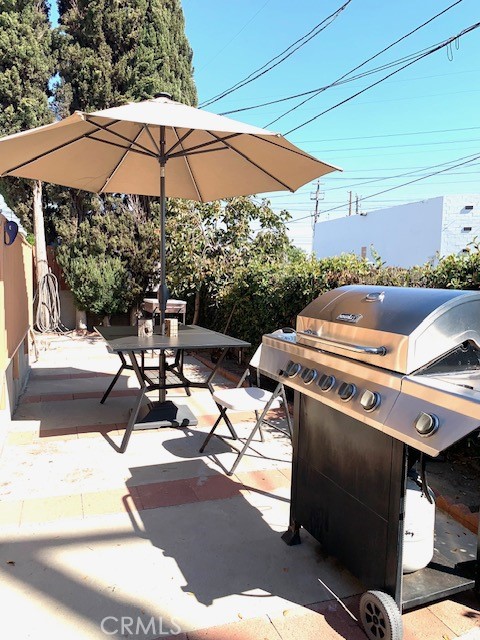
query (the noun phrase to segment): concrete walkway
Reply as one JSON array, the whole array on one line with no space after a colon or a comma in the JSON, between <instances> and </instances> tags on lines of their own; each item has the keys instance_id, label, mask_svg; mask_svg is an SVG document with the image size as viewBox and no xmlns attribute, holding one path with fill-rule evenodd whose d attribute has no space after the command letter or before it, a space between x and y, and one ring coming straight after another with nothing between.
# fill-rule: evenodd
<instances>
[{"instance_id":1,"label":"concrete walkway","mask_svg":"<svg viewBox=\"0 0 480 640\"><path fill-rule=\"evenodd\" d=\"M134 431L125 455L118 454L110 442L120 442L137 387L136 378L123 374L104 406L98 402L120 364L99 339L62 336L44 340L26 391L5 437L0 466L0 599L2 606L2 637L22 640L27 638L72 639L139 638L146 640L168 637L225 640L276 639L365 639L364 633L322 585L319 578L355 612L363 587L332 559L323 557L318 544L304 531L301 546L287 547L279 537L288 524L291 450L289 438L271 429L264 443L256 442L231 478L224 473L236 456L229 446L215 438L202 456L197 450L219 412L207 390L196 390L189 399L181 389L168 397L188 404L199 420L198 428ZM449 640L479 628L480 613L471 592L404 615L405 639ZM199 360L188 358L189 376L206 377L207 369ZM249 415L238 414L234 425L241 436L250 432ZM232 386L229 380L218 378L218 385Z\"/></svg>"}]
</instances>

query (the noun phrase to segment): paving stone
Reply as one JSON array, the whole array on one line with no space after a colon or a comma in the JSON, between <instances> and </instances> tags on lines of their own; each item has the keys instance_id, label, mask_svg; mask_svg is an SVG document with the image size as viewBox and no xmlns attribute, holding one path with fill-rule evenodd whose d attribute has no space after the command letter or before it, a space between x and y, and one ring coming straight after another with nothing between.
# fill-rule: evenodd
<instances>
[{"instance_id":1,"label":"paving stone","mask_svg":"<svg viewBox=\"0 0 480 640\"><path fill-rule=\"evenodd\" d=\"M271 623L269 619L265 617L238 622L187 633L188 640L283 640Z\"/></svg>"}]
</instances>

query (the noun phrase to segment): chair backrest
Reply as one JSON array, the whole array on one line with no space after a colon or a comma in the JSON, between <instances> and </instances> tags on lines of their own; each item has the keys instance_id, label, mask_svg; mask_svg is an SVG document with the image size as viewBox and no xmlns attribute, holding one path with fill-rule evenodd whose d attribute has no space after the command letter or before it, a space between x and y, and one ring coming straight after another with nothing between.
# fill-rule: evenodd
<instances>
[{"instance_id":1,"label":"chair backrest","mask_svg":"<svg viewBox=\"0 0 480 640\"><path fill-rule=\"evenodd\" d=\"M249 364L253 367L258 368L260 361L262 348L262 344L260 344L251 359Z\"/></svg>"},{"instance_id":2,"label":"chair backrest","mask_svg":"<svg viewBox=\"0 0 480 640\"><path fill-rule=\"evenodd\" d=\"M259 366L261 358L262 350L262 345L261 343L250 360L248 369L249 369L251 375L251 369L254 368L255 370L256 382L256 386L260 388L260 377ZM252 380L250 375L250 384L252 384Z\"/></svg>"}]
</instances>

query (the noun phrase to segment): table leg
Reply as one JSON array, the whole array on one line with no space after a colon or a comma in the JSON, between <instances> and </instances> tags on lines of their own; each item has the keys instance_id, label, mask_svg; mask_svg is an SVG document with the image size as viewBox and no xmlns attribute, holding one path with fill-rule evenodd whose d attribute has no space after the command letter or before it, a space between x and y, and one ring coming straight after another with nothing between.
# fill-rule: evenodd
<instances>
[{"instance_id":1,"label":"table leg","mask_svg":"<svg viewBox=\"0 0 480 640\"><path fill-rule=\"evenodd\" d=\"M141 370L138 365L134 352L128 352L129 357L132 365L133 370L134 370L140 385L140 389L137 394L133 408L119 449L119 453L124 453L127 447L139 413L146 390L146 385Z\"/></svg>"},{"instance_id":2,"label":"table leg","mask_svg":"<svg viewBox=\"0 0 480 640\"><path fill-rule=\"evenodd\" d=\"M118 380L120 376L122 371L128 366L126 362L122 352L118 353L122 363L120 367L109 386L105 392L100 402L102 405L105 401Z\"/></svg>"},{"instance_id":3,"label":"table leg","mask_svg":"<svg viewBox=\"0 0 480 640\"><path fill-rule=\"evenodd\" d=\"M219 358L216 363L214 368L212 370L206 382L206 385L212 394L214 393L214 390L212 382L217 372L220 365L223 361L228 350L228 346L222 350L222 351Z\"/></svg>"},{"instance_id":4,"label":"table leg","mask_svg":"<svg viewBox=\"0 0 480 640\"><path fill-rule=\"evenodd\" d=\"M160 350L159 355L159 377L158 381L159 387L159 402L163 403L166 399L166 391L165 387L166 379L166 358L164 350Z\"/></svg>"}]
</instances>

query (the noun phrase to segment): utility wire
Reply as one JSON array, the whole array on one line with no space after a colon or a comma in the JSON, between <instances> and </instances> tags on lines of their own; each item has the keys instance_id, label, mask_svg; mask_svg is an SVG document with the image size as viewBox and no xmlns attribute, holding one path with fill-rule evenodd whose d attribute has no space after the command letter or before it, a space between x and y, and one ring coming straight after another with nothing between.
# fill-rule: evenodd
<instances>
[{"instance_id":1,"label":"utility wire","mask_svg":"<svg viewBox=\"0 0 480 640\"><path fill-rule=\"evenodd\" d=\"M432 141L428 142L414 143L377 145L362 147L349 147L340 149L338 148L324 149L320 150L323 154L328 153L334 153L339 154L348 151L355 151L374 150L383 149L406 148L443 145L453 144L457 145L465 143L476 142L480 141L479 137L471 139L449 140ZM314 151L309 153L315 153Z\"/></svg>"},{"instance_id":2,"label":"utility wire","mask_svg":"<svg viewBox=\"0 0 480 640\"><path fill-rule=\"evenodd\" d=\"M412 59L427 51L427 48L421 50L398 59L353 76L349 78L339 79L333 82L318 88L297 94L255 105L231 110L223 112L219 115L228 115L272 105L308 95L317 94L331 88L343 85L363 78L399 65ZM270 122L267 126L271 124L277 120Z\"/></svg>"},{"instance_id":3,"label":"utility wire","mask_svg":"<svg viewBox=\"0 0 480 640\"><path fill-rule=\"evenodd\" d=\"M457 164L431 173L393 187L388 188L365 197L359 198L359 202L361 202L383 194L409 185L439 174L445 173L451 170L471 163L479 159L480 159L480 154L479 154L467 160L464 159L465 157L452 161L453 162L457 162ZM348 202L341 205L324 210L320 213L326 213L347 207L348 206ZM291 224L310 218L312 214L309 214L288 223ZM458 162L458 160L463 160L462 162ZM440 165L432 165L434 167Z\"/></svg>"},{"instance_id":4,"label":"utility wire","mask_svg":"<svg viewBox=\"0 0 480 640\"><path fill-rule=\"evenodd\" d=\"M356 179L363 181L347 185L343 185L324 190L329 193L335 190L342 190L349 189L362 188L366 185L370 184L374 184L388 180L395 179L401 177L405 177L410 175L414 175L418 174L421 170L412 171L414 170L402 174L398 174L394 176L385 176L377 177L369 179ZM450 175L473 175L478 176L478 171L472 172L457 172ZM465 182L472 182L475 180L468 180ZM462 181L457 180L458 183Z\"/></svg>"},{"instance_id":5,"label":"utility wire","mask_svg":"<svg viewBox=\"0 0 480 640\"><path fill-rule=\"evenodd\" d=\"M246 28L256 17L260 13L261 13L266 6L271 0L267 0L257 11L243 26L222 48L199 69L195 72L198 74L200 73L227 48Z\"/></svg>"},{"instance_id":6,"label":"utility wire","mask_svg":"<svg viewBox=\"0 0 480 640\"><path fill-rule=\"evenodd\" d=\"M228 115L272 105L297 98L306 96L310 96L309 98L278 117L265 126L268 127L288 113L298 108L308 101L329 88L351 82L363 77L400 63L411 56L406 57L355 76L345 80L350 74L364 66L397 44L433 21L463 1L464 0L458 0L451 5L414 29L401 37L352 69L333 82L321 87L297 94L255 105L236 109L224 112L220 115Z\"/></svg>"},{"instance_id":7,"label":"utility wire","mask_svg":"<svg viewBox=\"0 0 480 640\"><path fill-rule=\"evenodd\" d=\"M246 77L231 87L199 105L202 108L210 105L264 75L283 62L329 26L351 2L351 0L346 0L343 5L316 25L312 30L293 43L279 54L270 60L261 67L251 73Z\"/></svg>"},{"instance_id":8,"label":"utility wire","mask_svg":"<svg viewBox=\"0 0 480 640\"><path fill-rule=\"evenodd\" d=\"M477 126L471 127L423 131L405 132L398 133L378 134L367 136L361 136L341 138L332 138L312 140L304 140L296 141L296 144L342 141L359 140L378 138L397 137L401 137L413 135L424 135L437 133L441 133L476 130L480 129L480 127Z\"/></svg>"},{"instance_id":9,"label":"utility wire","mask_svg":"<svg viewBox=\"0 0 480 640\"><path fill-rule=\"evenodd\" d=\"M338 82L342 80L371 61L384 53L399 43L420 30L432 22L439 17L443 15L462 2L464 0L457 0L449 6L409 32L398 39L351 70L339 78L336 82ZM274 120L267 124L266 127L270 126L288 114L302 106L307 102L310 101L326 89L320 89L320 90L279 116Z\"/></svg>"},{"instance_id":10,"label":"utility wire","mask_svg":"<svg viewBox=\"0 0 480 640\"><path fill-rule=\"evenodd\" d=\"M480 26L480 22L477 22L439 44L433 47L425 53L403 66L352 95L336 104L321 112L315 116L286 132L285 135L288 135L293 132L296 131L336 108L346 103L396 74L408 67L449 45L464 35L479 28Z\"/></svg>"}]
</instances>

